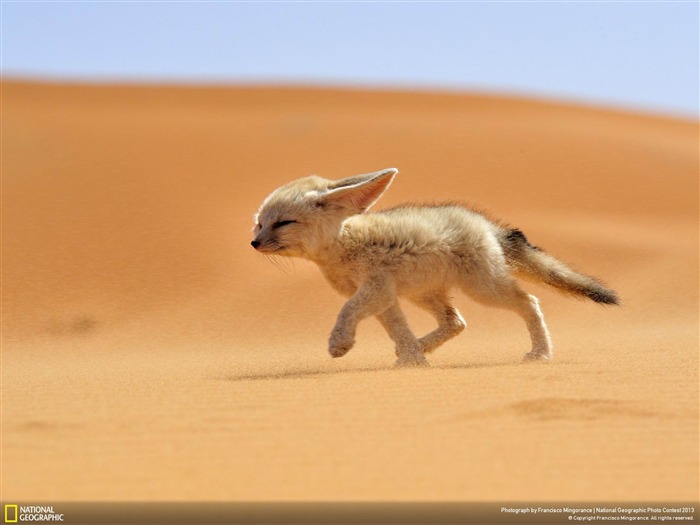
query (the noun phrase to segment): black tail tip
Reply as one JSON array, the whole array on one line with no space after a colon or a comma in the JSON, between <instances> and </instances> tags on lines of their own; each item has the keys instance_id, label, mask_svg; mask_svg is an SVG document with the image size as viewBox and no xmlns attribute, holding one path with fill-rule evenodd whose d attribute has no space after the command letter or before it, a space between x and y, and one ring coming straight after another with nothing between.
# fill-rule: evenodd
<instances>
[{"instance_id":1,"label":"black tail tip","mask_svg":"<svg viewBox=\"0 0 700 525\"><path fill-rule=\"evenodd\" d=\"M609 305L620 305L620 299L614 291L610 290L591 290L586 292L586 296L592 300L597 303Z\"/></svg>"}]
</instances>

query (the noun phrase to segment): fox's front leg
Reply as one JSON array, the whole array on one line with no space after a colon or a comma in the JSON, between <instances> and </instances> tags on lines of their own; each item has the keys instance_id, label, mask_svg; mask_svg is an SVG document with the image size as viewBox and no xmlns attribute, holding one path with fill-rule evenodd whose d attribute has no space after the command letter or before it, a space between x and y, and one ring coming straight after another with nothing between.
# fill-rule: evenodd
<instances>
[{"instance_id":1,"label":"fox's front leg","mask_svg":"<svg viewBox=\"0 0 700 525\"><path fill-rule=\"evenodd\" d=\"M408 366L428 366L428 363L424 356L422 349L421 344L409 328L404 315L397 301L389 308L377 316L378 319L396 345L396 352L398 359L395 365L401 367Z\"/></svg>"},{"instance_id":2,"label":"fox's front leg","mask_svg":"<svg viewBox=\"0 0 700 525\"><path fill-rule=\"evenodd\" d=\"M396 299L396 292L391 279L382 275L371 278L364 282L350 299L345 303L338 316L329 340L329 353L334 357L340 357L346 354L354 345L356 329L360 321L367 317L380 314L392 305Z\"/></svg>"}]
</instances>

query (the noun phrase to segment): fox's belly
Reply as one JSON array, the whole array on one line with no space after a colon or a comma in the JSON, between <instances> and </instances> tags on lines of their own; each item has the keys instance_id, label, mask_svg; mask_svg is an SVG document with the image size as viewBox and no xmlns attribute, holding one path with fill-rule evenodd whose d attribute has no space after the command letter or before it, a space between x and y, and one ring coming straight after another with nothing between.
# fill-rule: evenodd
<instances>
[{"instance_id":1,"label":"fox's belly","mask_svg":"<svg viewBox=\"0 0 700 525\"><path fill-rule=\"evenodd\" d=\"M330 265L322 270L326 278L335 290L344 295L351 296L366 281L381 274L391 281L398 295L416 295L427 289L444 288L449 288L456 274L460 272L461 261L454 254L432 251L405 253L400 253L394 250L389 253L369 248L362 257L358 257L349 264Z\"/></svg>"}]
</instances>

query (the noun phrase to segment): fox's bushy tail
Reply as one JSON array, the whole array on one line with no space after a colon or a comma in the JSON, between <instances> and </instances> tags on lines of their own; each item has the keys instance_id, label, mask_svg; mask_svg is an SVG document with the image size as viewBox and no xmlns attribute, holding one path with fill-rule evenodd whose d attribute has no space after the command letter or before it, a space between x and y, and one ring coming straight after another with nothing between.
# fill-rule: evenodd
<instances>
[{"instance_id":1,"label":"fox's bushy tail","mask_svg":"<svg viewBox=\"0 0 700 525\"><path fill-rule=\"evenodd\" d=\"M595 278L578 273L560 261L528 242L526 236L518 229L504 229L499 231L499 241L504 250L507 262L517 276L538 282L543 282L555 288L564 293L581 298L588 298L598 303L615 305L619 304L619 299L616 293L605 286Z\"/></svg>"}]
</instances>

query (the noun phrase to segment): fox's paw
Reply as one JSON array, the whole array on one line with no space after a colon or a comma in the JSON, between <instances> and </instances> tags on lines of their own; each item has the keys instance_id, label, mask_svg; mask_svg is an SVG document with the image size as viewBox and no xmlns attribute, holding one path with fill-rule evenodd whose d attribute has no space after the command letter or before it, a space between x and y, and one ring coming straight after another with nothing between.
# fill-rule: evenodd
<instances>
[{"instance_id":1,"label":"fox's paw","mask_svg":"<svg viewBox=\"0 0 700 525\"><path fill-rule=\"evenodd\" d=\"M429 347L425 345L419 341L419 351L423 354L428 354L433 352L437 347L438 346L433 346ZM399 350L400 349L395 349L395 355L398 357L402 356Z\"/></svg>"},{"instance_id":2,"label":"fox's paw","mask_svg":"<svg viewBox=\"0 0 700 525\"><path fill-rule=\"evenodd\" d=\"M408 354L400 355L395 363L395 367L400 368L423 367L428 367L430 366L428 362L425 358L422 353L418 354Z\"/></svg>"},{"instance_id":3,"label":"fox's paw","mask_svg":"<svg viewBox=\"0 0 700 525\"><path fill-rule=\"evenodd\" d=\"M329 346L329 352L332 357L336 358L344 356L352 347L354 343L349 343L351 344L343 345Z\"/></svg>"},{"instance_id":4,"label":"fox's paw","mask_svg":"<svg viewBox=\"0 0 700 525\"><path fill-rule=\"evenodd\" d=\"M545 354L537 352L532 352L532 351L524 355L523 362L549 361L553 358L552 354Z\"/></svg>"},{"instance_id":5,"label":"fox's paw","mask_svg":"<svg viewBox=\"0 0 700 525\"><path fill-rule=\"evenodd\" d=\"M434 351L437 346L432 346L425 342L419 339L418 342L420 347L420 351L423 353L430 353ZM397 351L397 355L398 357L398 353Z\"/></svg>"},{"instance_id":6,"label":"fox's paw","mask_svg":"<svg viewBox=\"0 0 700 525\"><path fill-rule=\"evenodd\" d=\"M330 338L329 343L329 352L332 357L336 358L344 356L354 345L355 341L352 337L343 336L343 334L339 333L333 332Z\"/></svg>"}]
</instances>

